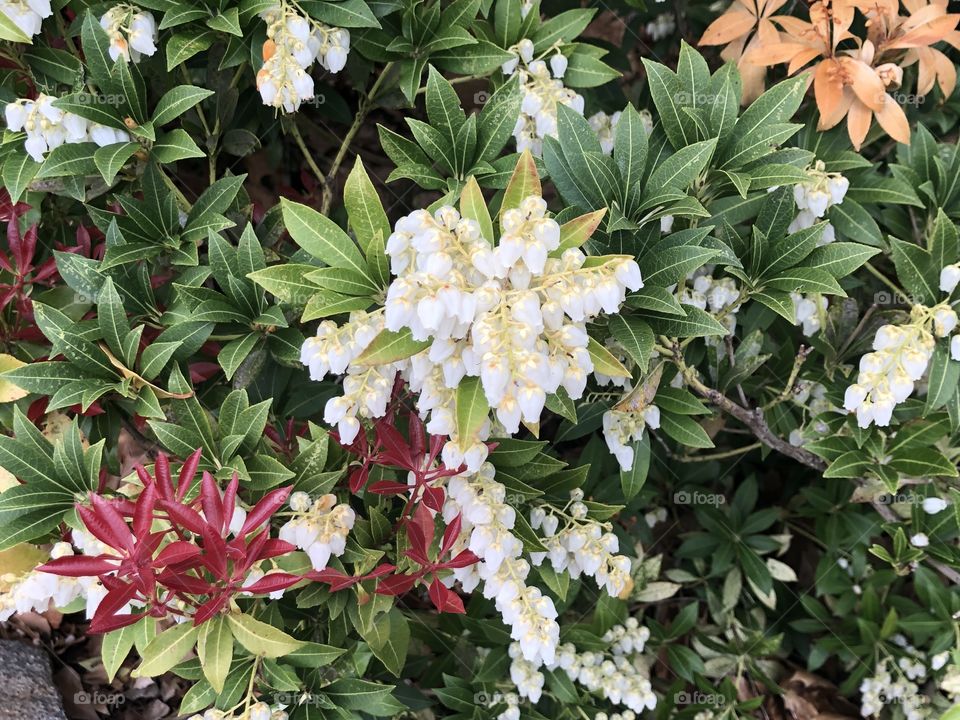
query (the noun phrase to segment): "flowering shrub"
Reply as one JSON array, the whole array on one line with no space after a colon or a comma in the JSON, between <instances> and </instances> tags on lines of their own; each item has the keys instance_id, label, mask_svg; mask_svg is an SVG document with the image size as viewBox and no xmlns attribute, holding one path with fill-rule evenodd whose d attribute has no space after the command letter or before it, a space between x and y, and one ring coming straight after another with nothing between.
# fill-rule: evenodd
<instances>
[{"instance_id":1,"label":"flowering shrub","mask_svg":"<svg viewBox=\"0 0 960 720\"><path fill-rule=\"evenodd\" d=\"M85 685L131 704L68 709L72 714L228 720L415 718L592 720L861 717L904 720L960 717L960 300L960 165L955 65L959 16L943 1L880 2L615 4L600 11L553 0L246 0L97 3L0 0L0 60L5 129L0 148L0 343L0 615L8 633L40 638Z\"/></svg>"}]
</instances>

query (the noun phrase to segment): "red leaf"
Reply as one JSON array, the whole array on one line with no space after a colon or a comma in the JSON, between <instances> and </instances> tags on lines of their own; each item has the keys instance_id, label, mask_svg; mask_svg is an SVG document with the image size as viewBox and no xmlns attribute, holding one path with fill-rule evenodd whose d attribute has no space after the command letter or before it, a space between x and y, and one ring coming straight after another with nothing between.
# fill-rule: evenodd
<instances>
[{"instance_id":1,"label":"red leaf","mask_svg":"<svg viewBox=\"0 0 960 720\"><path fill-rule=\"evenodd\" d=\"M278 572L268 574L258 581L244 588L242 591L253 594L265 594L290 587L303 579L301 576Z\"/></svg>"},{"instance_id":2,"label":"red leaf","mask_svg":"<svg viewBox=\"0 0 960 720\"><path fill-rule=\"evenodd\" d=\"M160 505L167 513L171 520L186 528L195 534L202 535L207 531L207 525L199 514L193 509L179 503L167 500L161 500Z\"/></svg>"},{"instance_id":3,"label":"red leaf","mask_svg":"<svg viewBox=\"0 0 960 720\"><path fill-rule=\"evenodd\" d=\"M155 559L153 564L157 567L163 567L180 564L199 557L201 553L200 547L186 541L175 541L164 547Z\"/></svg>"},{"instance_id":4,"label":"red leaf","mask_svg":"<svg viewBox=\"0 0 960 720\"><path fill-rule=\"evenodd\" d=\"M465 550L460 553L450 560L440 564L436 567L451 568L449 569L467 567L478 562L480 558L476 554L469 550Z\"/></svg>"},{"instance_id":5,"label":"red leaf","mask_svg":"<svg viewBox=\"0 0 960 720\"><path fill-rule=\"evenodd\" d=\"M147 613L131 614L122 614L107 616L101 616L98 612L95 616L87 631L94 634L102 634L134 624L147 615Z\"/></svg>"},{"instance_id":6,"label":"red leaf","mask_svg":"<svg viewBox=\"0 0 960 720\"><path fill-rule=\"evenodd\" d=\"M434 578L429 588L428 593L434 605L439 612L445 612L459 614L465 613L465 609L461 598L455 593L446 588L438 578Z\"/></svg>"},{"instance_id":7,"label":"red leaf","mask_svg":"<svg viewBox=\"0 0 960 720\"><path fill-rule=\"evenodd\" d=\"M447 554L453 546L461 533L462 523L462 515L458 514L447 526L444 532L440 555L443 556Z\"/></svg>"},{"instance_id":8,"label":"red leaf","mask_svg":"<svg viewBox=\"0 0 960 720\"><path fill-rule=\"evenodd\" d=\"M224 531L227 531L232 520L236 506L236 499L239 482L238 474L234 472L224 492L222 500L224 521Z\"/></svg>"},{"instance_id":9,"label":"red leaf","mask_svg":"<svg viewBox=\"0 0 960 720\"><path fill-rule=\"evenodd\" d=\"M358 466L350 475L349 480L349 487L352 493L356 494L362 489L369 479L369 465Z\"/></svg>"},{"instance_id":10,"label":"red leaf","mask_svg":"<svg viewBox=\"0 0 960 720\"><path fill-rule=\"evenodd\" d=\"M150 484L144 490L141 494L136 503L133 518L133 532L136 537L142 537L150 531L153 519L153 514L157 497L156 485Z\"/></svg>"},{"instance_id":11,"label":"red leaf","mask_svg":"<svg viewBox=\"0 0 960 720\"><path fill-rule=\"evenodd\" d=\"M122 550L127 547L129 538L122 538L116 535L112 527L96 512L92 509L86 506L78 505L77 510L85 526L95 537L114 549Z\"/></svg>"},{"instance_id":12,"label":"red leaf","mask_svg":"<svg viewBox=\"0 0 960 720\"><path fill-rule=\"evenodd\" d=\"M248 514L245 522L239 534L245 535L265 522L285 503L292 489L292 486L287 486L282 488L278 488L266 494Z\"/></svg>"},{"instance_id":13,"label":"red leaf","mask_svg":"<svg viewBox=\"0 0 960 720\"><path fill-rule=\"evenodd\" d=\"M95 557L79 555L80 556L66 556L52 560L38 567L39 571L62 576L73 577L84 577L99 576L116 570L118 566L118 560L108 555L102 555Z\"/></svg>"},{"instance_id":14,"label":"red leaf","mask_svg":"<svg viewBox=\"0 0 960 720\"><path fill-rule=\"evenodd\" d=\"M198 468L202 453L202 448L199 448L188 457L182 466L178 477L177 494L177 498L181 500L185 497L193 482Z\"/></svg>"},{"instance_id":15,"label":"red leaf","mask_svg":"<svg viewBox=\"0 0 960 720\"><path fill-rule=\"evenodd\" d=\"M210 473L205 471L202 476L200 497L204 515L207 522L221 535L224 528L224 508L219 488Z\"/></svg>"},{"instance_id":16,"label":"red leaf","mask_svg":"<svg viewBox=\"0 0 960 720\"><path fill-rule=\"evenodd\" d=\"M403 483L388 481L378 481L369 487L370 492L383 495L394 495L404 493L410 490L411 486Z\"/></svg>"},{"instance_id":17,"label":"red leaf","mask_svg":"<svg viewBox=\"0 0 960 720\"><path fill-rule=\"evenodd\" d=\"M268 538L263 544L254 558L254 562L266 559L270 559L287 554L296 550L296 546L286 541L275 538Z\"/></svg>"},{"instance_id":18,"label":"red leaf","mask_svg":"<svg viewBox=\"0 0 960 720\"><path fill-rule=\"evenodd\" d=\"M376 589L376 594L395 596L409 592L420 577L419 575L413 575L397 574L383 579L378 582Z\"/></svg>"},{"instance_id":19,"label":"red leaf","mask_svg":"<svg viewBox=\"0 0 960 720\"><path fill-rule=\"evenodd\" d=\"M210 600L200 606L197 610L193 620L194 625L199 625L215 616L227 603L230 595L222 594Z\"/></svg>"},{"instance_id":20,"label":"red leaf","mask_svg":"<svg viewBox=\"0 0 960 720\"><path fill-rule=\"evenodd\" d=\"M173 488L168 457L163 453L159 453L155 461L154 471L160 491L160 495L165 499L169 500L173 500Z\"/></svg>"}]
</instances>

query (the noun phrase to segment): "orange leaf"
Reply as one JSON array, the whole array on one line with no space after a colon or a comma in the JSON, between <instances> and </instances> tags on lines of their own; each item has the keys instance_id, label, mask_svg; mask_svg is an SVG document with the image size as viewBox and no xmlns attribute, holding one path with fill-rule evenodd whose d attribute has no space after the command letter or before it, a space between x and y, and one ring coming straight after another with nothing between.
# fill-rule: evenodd
<instances>
[{"instance_id":1,"label":"orange leaf","mask_svg":"<svg viewBox=\"0 0 960 720\"><path fill-rule=\"evenodd\" d=\"M744 12L732 9L713 22L706 30L700 40L700 45L719 45L726 44L750 32L756 26L756 18Z\"/></svg>"},{"instance_id":2,"label":"orange leaf","mask_svg":"<svg viewBox=\"0 0 960 720\"><path fill-rule=\"evenodd\" d=\"M893 98L887 96L882 110L876 113L877 121L890 137L901 143L906 144L910 143L910 129L908 121L903 110L900 106Z\"/></svg>"},{"instance_id":3,"label":"orange leaf","mask_svg":"<svg viewBox=\"0 0 960 720\"><path fill-rule=\"evenodd\" d=\"M841 58L840 63L854 92L862 103L871 110L878 111L882 108L886 94L883 82L872 67L861 61L850 58Z\"/></svg>"},{"instance_id":4,"label":"orange leaf","mask_svg":"<svg viewBox=\"0 0 960 720\"><path fill-rule=\"evenodd\" d=\"M872 120L872 111L862 103L855 100L851 106L848 115L847 124L849 136L855 150L859 151L862 144L869 130Z\"/></svg>"}]
</instances>

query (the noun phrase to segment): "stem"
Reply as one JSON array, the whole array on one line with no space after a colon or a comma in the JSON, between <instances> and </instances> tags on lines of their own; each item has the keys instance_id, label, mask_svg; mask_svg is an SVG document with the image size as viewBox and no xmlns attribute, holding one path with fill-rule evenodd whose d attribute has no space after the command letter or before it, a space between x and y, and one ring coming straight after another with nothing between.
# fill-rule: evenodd
<instances>
[{"instance_id":1,"label":"stem","mask_svg":"<svg viewBox=\"0 0 960 720\"><path fill-rule=\"evenodd\" d=\"M326 177L315 161L306 144L300 131L295 119L294 119L291 125L291 133L306 162L324 189L324 193L326 192L327 182Z\"/></svg>"},{"instance_id":2,"label":"stem","mask_svg":"<svg viewBox=\"0 0 960 720\"><path fill-rule=\"evenodd\" d=\"M793 389L798 377L800 370L806 359L814 348L801 345L797 354L789 377L783 389L779 395L761 408L767 410L789 399L793 392Z\"/></svg>"},{"instance_id":3,"label":"stem","mask_svg":"<svg viewBox=\"0 0 960 720\"><path fill-rule=\"evenodd\" d=\"M763 443L758 441L752 444L730 450L707 454L695 455L674 455L672 459L682 462L705 462L725 459L744 454L763 447Z\"/></svg>"},{"instance_id":4,"label":"stem","mask_svg":"<svg viewBox=\"0 0 960 720\"><path fill-rule=\"evenodd\" d=\"M371 108L384 81L390 72L393 62L386 64L367 93L361 100L353 122L348 130L334 159L324 181L322 196L321 213L327 216L332 202L332 186L338 172L346 156L348 150Z\"/></svg>"},{"instance_id":5,"label":"stem","mask_svg":"<svg viewBox=\"0 0 960 720\"><path fill-rule=\"evenodd\" d=\"M889 279L873 266L871 263L867 262L864 266L867 270L891 290L897 296L905 299L910 297L909 294Z\"/></svg>"}]
</instances>

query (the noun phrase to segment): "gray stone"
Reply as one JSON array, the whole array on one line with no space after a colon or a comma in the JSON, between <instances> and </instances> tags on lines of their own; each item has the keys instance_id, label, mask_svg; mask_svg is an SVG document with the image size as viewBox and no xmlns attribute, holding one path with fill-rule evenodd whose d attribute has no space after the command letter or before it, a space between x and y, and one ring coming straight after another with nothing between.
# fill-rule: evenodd
<instances>
[{"instance_id":1,"label":"gray stone","mask_svg":"<svg viewBox=\"0 0 960 720\"><path fill-rule=\"evenodd\" d=\"M0 640L0 720L66 720L59 692L53 683L49 659L43 650L14 640Z\"/></svg>"}]
</instances>

